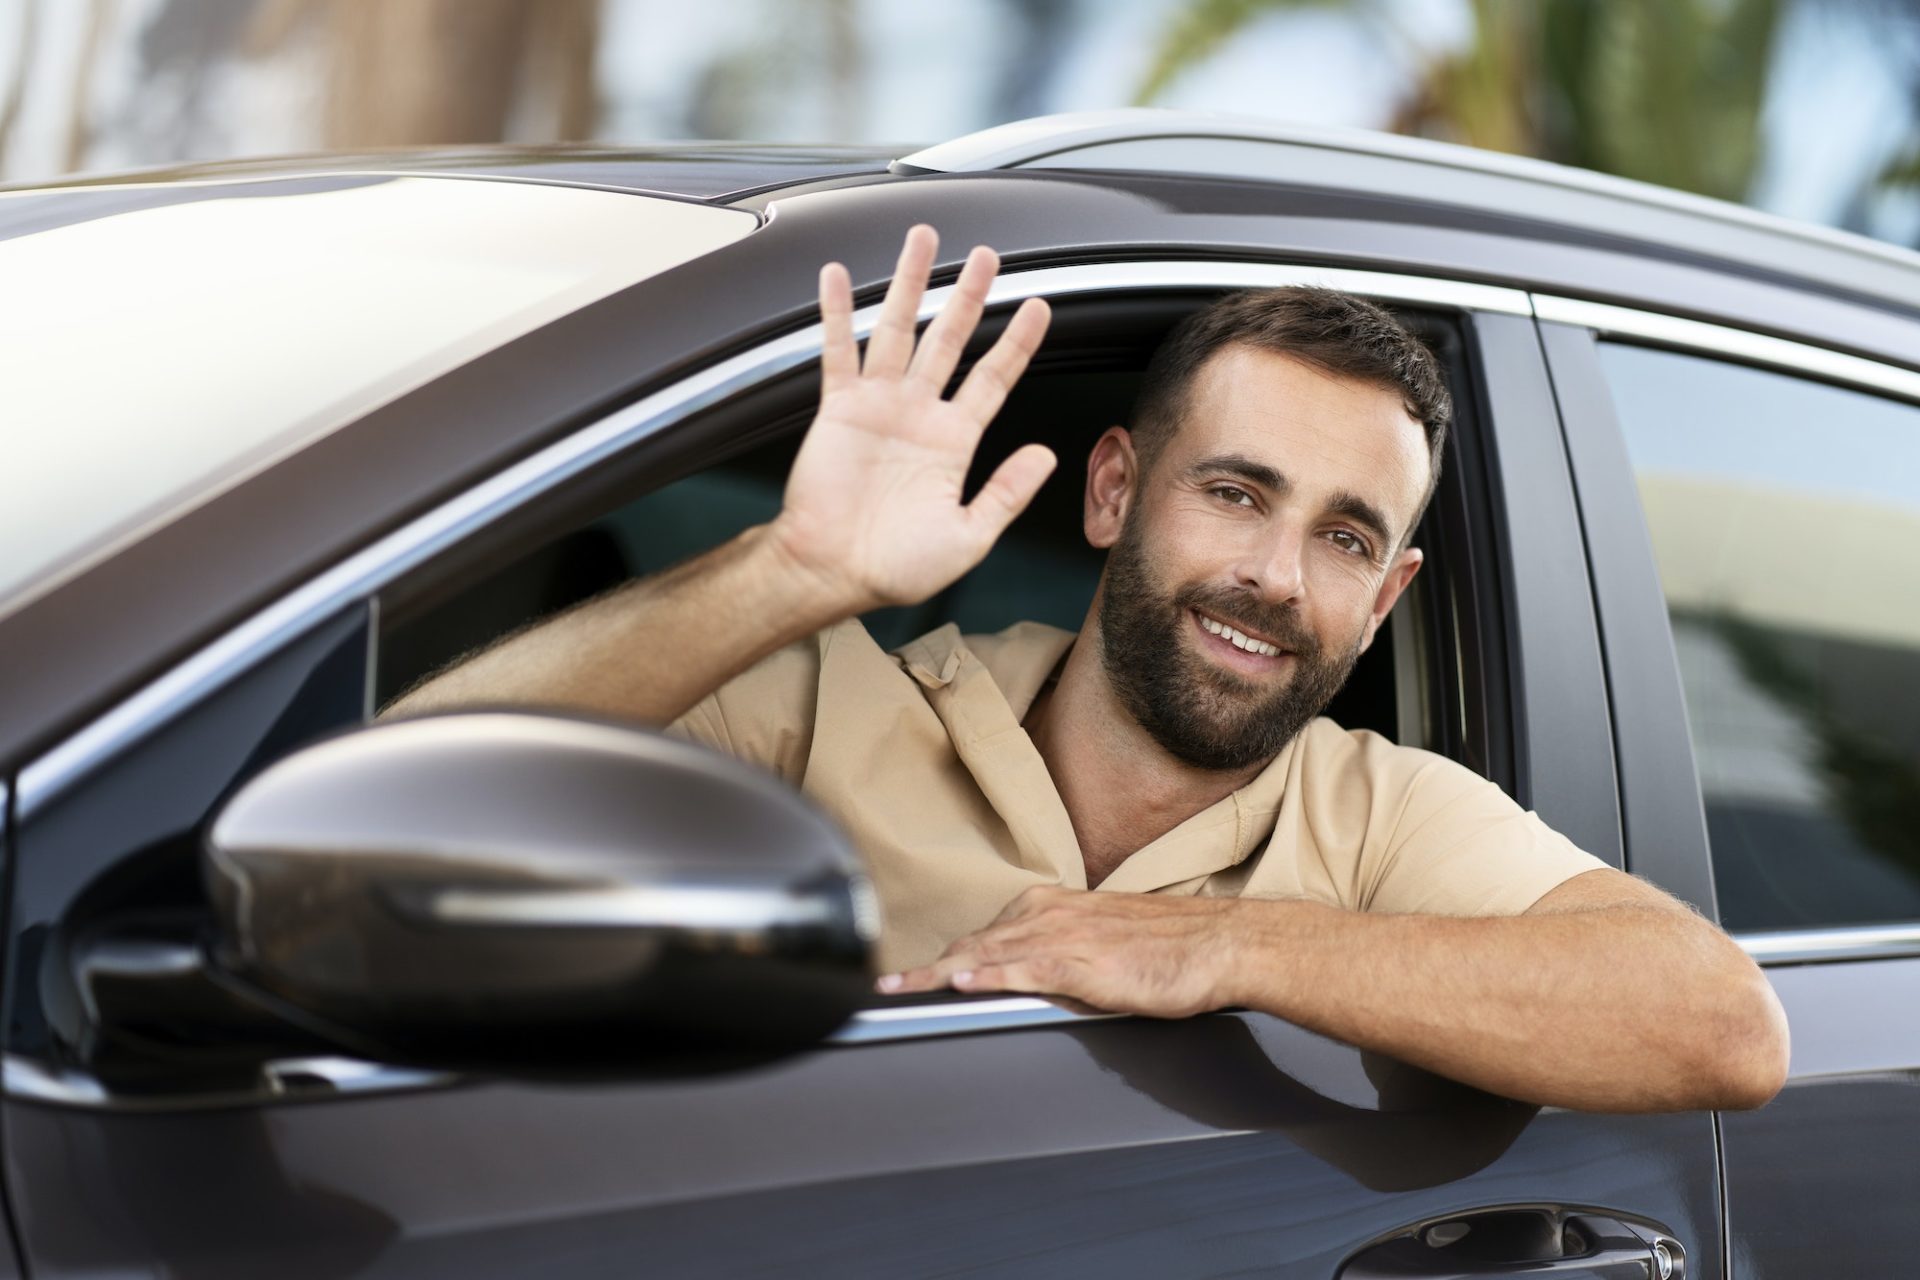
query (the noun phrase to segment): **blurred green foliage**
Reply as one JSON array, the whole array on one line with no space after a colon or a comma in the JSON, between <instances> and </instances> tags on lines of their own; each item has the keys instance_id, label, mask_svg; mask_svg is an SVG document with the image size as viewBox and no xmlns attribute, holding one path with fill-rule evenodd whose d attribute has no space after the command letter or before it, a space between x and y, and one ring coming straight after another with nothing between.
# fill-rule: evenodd
<instances>
[{"instance_id":1,"label":"blurred green foliage","mask_svg":"<svg viewBox=\"0 0 1920 1280\"><path fill-rule=\"evenodd\" d=\"M1378 37L1382 56L1406 60L1414 72L1390 126L1396 131L1576 165L1729 200L1745 199L1762 159L1760 115L1785 0L1469 0L1471 36L1458 46L1436 50L1417 40L1404 24L1404 9L1385 0L1192 0L1175 12L1137 97L1144 104L1161 97L1181 74L1211 56L1255 21L1280 12L1316 10L1350 14Z\"/></svg>"}]
</instances>

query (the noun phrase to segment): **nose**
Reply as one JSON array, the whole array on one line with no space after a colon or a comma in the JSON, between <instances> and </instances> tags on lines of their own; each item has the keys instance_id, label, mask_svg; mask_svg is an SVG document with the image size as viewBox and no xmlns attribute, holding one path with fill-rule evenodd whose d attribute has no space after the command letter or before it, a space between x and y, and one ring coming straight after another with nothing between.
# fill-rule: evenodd
<instances>
[{"instance_id":1,"label":"nose","mask_svg":"<svg viewBox=\"0 0 1920 1280\"><path fill-rule=\"evenodd\" d=\"M1236 579L1246 588L1271 604L1301 604L1304 593L1304 559L1306 547L1306 531L1287 521L1276 526L1268 526L1249 542L1235 568Z\"/></svg>"}]
</instances>

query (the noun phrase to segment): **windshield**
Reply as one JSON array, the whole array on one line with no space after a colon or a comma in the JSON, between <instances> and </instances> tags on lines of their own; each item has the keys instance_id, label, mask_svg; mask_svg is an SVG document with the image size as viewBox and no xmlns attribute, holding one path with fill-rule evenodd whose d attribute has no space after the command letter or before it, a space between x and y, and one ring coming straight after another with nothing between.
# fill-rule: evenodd
<instances>
[{"instance_id":1,"label":"windshield","mask_svg":"<svg viewBox=\"0 0 1920 1280\"><path fill-rule=\"evenodd\" d=\"M752 213L637 195L512 182L411 177L349 176L0 194L0 584L0 614L18 607L123 542L391 399L572 310L744 236L758 224Z\"/></svg>"}]
</instances>

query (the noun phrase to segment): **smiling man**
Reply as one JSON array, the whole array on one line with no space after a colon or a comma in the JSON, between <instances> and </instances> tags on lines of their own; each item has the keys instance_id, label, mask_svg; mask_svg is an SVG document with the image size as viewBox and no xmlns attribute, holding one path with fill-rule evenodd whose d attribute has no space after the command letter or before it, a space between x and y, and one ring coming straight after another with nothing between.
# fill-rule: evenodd
<instances>
[{"instance_id":1,"label":"smiling man","mask_svg":"<svg viewBox=\"0 0 1920 1280\"><path fill-rule=\"evenodd\" d=\"M1422 563L1409 538L1435 486L1450 404L1430 355L1383 310L1329 290L1284 290L1233 295L1181 323L1153 359L1131 429L1108 429L1087 460L1084 530L1110 556L1079 635L1026 623L994 636L963 636L951 625L887 654L854 618L872 607L924 601L975 566L1055 466L1044 447L1017 450L967 504L961 490L978 441L1046 330L1045 303L1028 301L949 401L941 396L980 317L996 259L973 251L944 310L917 342L914 321L937 246L930 228L911 231L864 360L853 338L850 281L837 263L822 271L822 402L790 474L780 516L687 565L603 596L442 673L395 704L401 714L504 701L573 707L654 722L775 769L837 816L866 855L884 910L881 991L1031 991L1158 1017L1243 1005L1531 1103L1615 1110L1758 1106L1779 1089L1787 1066L1785 1018L1758 968L1720 931L1664 894L1580 851L1485 780L1447 759L1317 719Z\"/></svg>"}]
</instances>

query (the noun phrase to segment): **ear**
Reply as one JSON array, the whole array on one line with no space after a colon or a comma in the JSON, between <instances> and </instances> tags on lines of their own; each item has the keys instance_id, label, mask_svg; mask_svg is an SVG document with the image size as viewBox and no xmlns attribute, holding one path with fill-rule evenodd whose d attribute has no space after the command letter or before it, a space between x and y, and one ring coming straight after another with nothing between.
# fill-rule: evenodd
<instances>
[{"instance_id":1,"label":"ear","mask_svg":"<svg viewBox=\"0 0 1920 1280\"><path fill-rule=\"evenodd\" d=\"M1096 548L1108 548L1117 541L1135 496L1137 461L1128 432L1122 426L1109 427L1096 443L1088 457L1083 517L1084 532L1089 543Z\"/></svg>"},{"instance_id":2,"label":"ear","mask_svg":"<svg viewBox=\"0 0 1920 1280\"><path fill-rule=\"evenodd\" d=\"M1360 646L1362 652L1369 648L1378 630L1385 620L1393 605L1417 573L1424 559L1424 552L1420 548L1409 547L1402 550L1391 564L1375 600Z\"/></svg>"}]
</instances>

